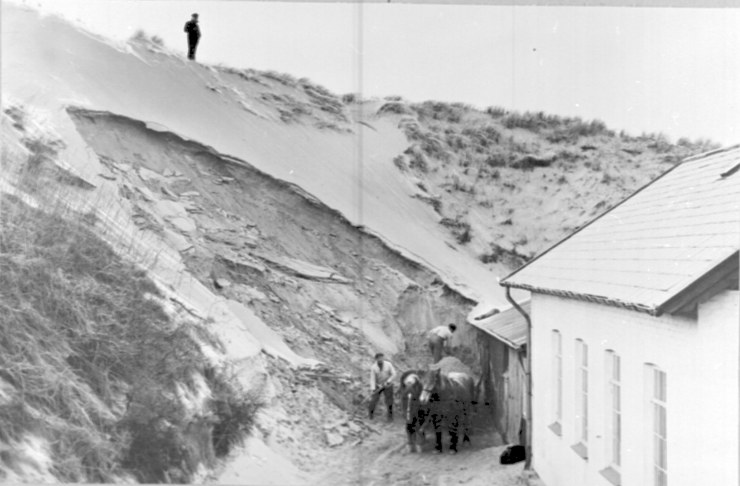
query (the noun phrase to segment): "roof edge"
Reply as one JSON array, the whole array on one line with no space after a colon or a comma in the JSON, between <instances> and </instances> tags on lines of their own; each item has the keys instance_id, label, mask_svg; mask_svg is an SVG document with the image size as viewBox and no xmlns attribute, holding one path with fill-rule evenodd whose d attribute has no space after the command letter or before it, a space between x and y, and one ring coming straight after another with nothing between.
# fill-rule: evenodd
<instances>
[{"instance_id":1,"label":"roof edge","mask_svg":"<svg viewBox=\"0 0 740 486\"><path fill-rule=\"evenodd\" d=\"M517 288L535 293L550 295L576 300L607 305L649 314L656 317L659 315L657 307L627 302L598 295L580 293L568 291L545 288L524 284L509 284L505 286L513 288Z\"/></svg>"},{"instance_id":2,"label":"roof edge","mask_svg":"<svg viewBox=\"0 0 740 486\"><path fill-rule=\"evenodd\" d=\"M740 259L740 252L734 249L729 255L713 263L707 270L703 272L700 278L692 281L676 292L668 299L657 307L658 316L665 313L671 314L702 295L706 291L726 277L737 272Z\"/></svg>"},{"instance_id":3,"label":"roof edge","mask_svg":"<svg viewBox=\"0 0 740 486\"><path fill-rule=\"evenodd\" d=\"M574 300L584 301L612 306L645 313L657 318L666 313L671 314L711 287L718 280L726 275L735 273L740 262L740 251L734 250L729 255L714 263L708 270L703 273L701 278L693 281L663 302L655 306L623 301L602 296L547 288L524 284L508 284L506 287L517 288L535 293L557 296ZM734 265L729 271L722 268L727 264Z\"/></svg>"},{"instance_id":4,"label":"roof edge","mask_svg":"<svg viewBox=\"0 0 740 486\"><path fill-rule=\"evenodd\" d=\"M481 324L472 322L468 319L467 323L473 326L480 331L504 343L508 346L514 349L520 349L523 345L518 345L514 343L508 339L498 334L496 334L488 330L481 327Z\"/></svg>"},{"instance_id":5,"label":"roof edge","mask_svg":"<svg viewBox=\"0 0 740 486\"><path fill-rule=\"evenodd\" d=\"M682 164L685 162L690 162L701 159L721 153L726 152L740 148L740 144L735 144L727 147L723 147L716 149L690 156L682 160L678 165Z\"/></svg>"}]
</instances>

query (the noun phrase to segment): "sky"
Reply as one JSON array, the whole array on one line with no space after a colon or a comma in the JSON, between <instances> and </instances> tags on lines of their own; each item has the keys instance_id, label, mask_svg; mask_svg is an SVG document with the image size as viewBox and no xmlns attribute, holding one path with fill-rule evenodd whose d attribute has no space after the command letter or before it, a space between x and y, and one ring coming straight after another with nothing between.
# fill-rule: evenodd
<instances>
[{"instance_id":1,"label":"sky","mask_svg":"<svg viewBox=\"0 0 740 486\"><path fill-rule=\"evenodd\" d=\"M198 50L198 61L284 72L311 79L338 94L357 92L367 97L399 95L411 101L435 100L467 103L479 108L492 106L603 120L610 128L636 134L661 131L675 141L678 137L708 138L726 145L740 143L740 9L517 6L374 3L297 3L266 1L14 0L51 12L57 12L91 31L115 39L127 39L139 29L162 38L172 50L187 50L183 26L193 12L199 12L203 35Z\"/></svg>"}]
</instances>

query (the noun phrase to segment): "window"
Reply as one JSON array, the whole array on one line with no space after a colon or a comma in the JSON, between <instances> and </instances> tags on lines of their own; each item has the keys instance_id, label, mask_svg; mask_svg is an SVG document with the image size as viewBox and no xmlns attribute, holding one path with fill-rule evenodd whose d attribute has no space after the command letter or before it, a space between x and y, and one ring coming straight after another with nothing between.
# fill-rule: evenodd
<instances>
[{"instance_id":1,"label":"window","mask_svg":"<svg viewBox=\"0 0 740 486\"><path fill-rule=\"evenodd\" d=\"M652 448L652 459L650 463L650 473L651 479L649 484L656 486L667 486L667 416L666 412L667 384L667 378L666 373L653 365L648 365L647 369L648 387L648 415Z\"/></svg>"},{"instance_id":2,"label":"window","mask_svg":"<svg viewBox=\"0 0 740 486\"><path fill-rule=\"evenodd\" d=\"M575 353L576 362L575 413L576 436L577 444L573 447L582 457L586 458L586 447L588 436L588 351L588 347L581 339L577 339Z\"/></svg>"},{"instance_id":3,"label":"window","mask_svg":"<svg viewBox=\"0 0 740 486\"><path fill-rule=\"evenodd\" d=\"M619 355L610 350L606 352L607 394L607 409L608 458L612 467L618 470L621 464L621 361Z\"/></svg>"},{"instance_id":4,"label":"window","mask_svg":"<svg viewBox=\"0 0 740 486\"><path fill-rule=\"evenodd\" d=\"M599 472L613 484L617 485L621 484L620 471L621 459L621 357L612 350L607 350L605 354L605 381L606 385L605 408L605 438L606 468Z\"/></svg>"},{"instance_id":5,"label":"window","mask_svg":"<svg viewBox=\"0 0 740 486\"><path fill-rule=\"evenodd\" d=\"M552 406L554 422L550 427L559 437L562 433L561 429L562 417L562 339L559 331L553 330L551 335L552 377Z\"/></svg>"}]
</instances>

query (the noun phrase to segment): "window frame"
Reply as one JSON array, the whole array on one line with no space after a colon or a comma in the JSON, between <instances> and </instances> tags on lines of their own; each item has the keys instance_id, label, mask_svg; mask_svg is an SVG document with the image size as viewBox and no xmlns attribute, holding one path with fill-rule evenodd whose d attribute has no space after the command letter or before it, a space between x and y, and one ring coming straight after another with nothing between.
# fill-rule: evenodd
<instances>
[{"instance_id":1,"label":"window frame","mask_svg":"<svg viewBox=\"0 0 740 486\"><path fill-rule=\"evenodd\" d=\"M607 453L608 465L616 471L621 470L622 414L621 377L621 357L613 350L606 350L606 374L607 394L606 398L607 410Z\"/></svg>"},{"instance_id":2,"label":"window frame","mask_svg":"<svg viewBox=\"0 0 740 486\"><path fill-rule=\"evenodd\" d=\"M621 485L622 441L622 404L621 381L622 371L621 356L612 349L607 349L604 353L604 436L604 461L606 465L600 472L609 482L616 486Z\"/></svg>"},{"instance_id":3,"label":"window frame","mask_svg":"<svg viewBox=\"0 0 740 486\"><path fill-rule=\"evenodd\" d=\"M554 420L550 427L558 436L562 436L563 404L563 367L562 344L562 335L559 330L553 329L551 333L552 372L552 385L554 391L552 397L551 411Z\"/></svg>"},{"instance_id":4,"label":"window frame","mask_svg":"<svg viewBox=\"0 0 740 486\"><path fill-rule=\"evenodd\" d=\"M588 442L589 424L589 371L588 346L583 339L577 338L575 341L575 404L574 411L575 433L576 441L572 448L584 459L588 459L588 450L587 446Z\"/></svg>"},{"instance_id":5,"label":"window frame","mask_svg":"<svg viewBox=\"0 0 740 486\"><path fill-rule=\"evenodd\" d=\"M646 362L645 385L646 422L645 432L648 445L646 467L646 484L657 486L666 486L668 482L668 471L667 430L668 426L667 403L667 371L654 364Z\"/></svg>"},{"instance_id":6,"label":"window frame","mask_svg":"<svg viewBox=\"0 0 740 486\"><path fill-rule=\"evenodd\" d=\"M553 397L553 403L554 423L559 424L563 424L563 335L557 330L553 329L552 333L553 361L553 383L555 390Z\"/></svg>"}]
</instances>

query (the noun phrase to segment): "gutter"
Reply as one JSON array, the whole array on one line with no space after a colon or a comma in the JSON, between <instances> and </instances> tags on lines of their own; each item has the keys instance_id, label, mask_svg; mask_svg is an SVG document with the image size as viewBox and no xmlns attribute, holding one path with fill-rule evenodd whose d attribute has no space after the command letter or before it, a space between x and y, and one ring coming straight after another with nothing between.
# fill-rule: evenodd
<instances>
[{"instance_id":1,"label":"gutter","mask_svg":"<svg viewBox=\"0 0 740 486\"><path fill-rule=\"evenodd\" d=\"M526 408L527 410L525 442L525 454L526 456L524 470L531 470L532 444L532 438L533 434L532 425L533 420L532 413L532 376L531 372L532 360L532 326L530 317L516 301L510 296L510 287L506 285L506 298L512 305L525 319L527 323L527 363L524 367L526 374L527 400ZM519 358L521 364L521 354Z\"/></svg>"},{"instance_id":2,"label":"gutter","mask_svg":"<svg viewBox=\"0 0 740 486\"><path fill-rule=\"evenodd\" d=\"M610 298L603 296L570 291L553 289L524 284L512 283L507 282L501 284L502 286L520 289L534 293L550 295L571 299L589 302L627 309L632 311L646 313L653 316L659 316L657 308L646 304L633 303Z\"/></svg>"}]
</instances>

